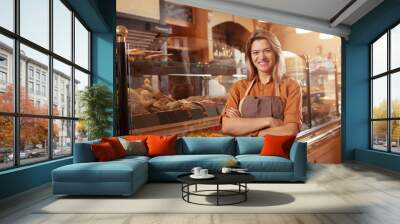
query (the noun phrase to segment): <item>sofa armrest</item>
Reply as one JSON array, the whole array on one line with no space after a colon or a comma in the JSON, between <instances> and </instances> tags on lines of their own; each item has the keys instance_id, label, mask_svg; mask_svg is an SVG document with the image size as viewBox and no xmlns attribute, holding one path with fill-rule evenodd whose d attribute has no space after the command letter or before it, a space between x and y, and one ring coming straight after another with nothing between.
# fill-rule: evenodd
<instances>
[{"instance_id":1,"label":"sofa armrest","mask_svg":"<svg viewBox=\"0 0 400 224\"><path fill-rule=\"evenodd\" d=\"M74 144L73 163L78 163L95 162L96 160L91 150L91 145L94 144L100 143L100 140L93 140L95 141L91 141L80 143L76 143Z\"/></svg>"},{"instance_id":2,"label":"sofa armrest","mask_svg":"<svg viewBox=\"0 0 400 224\"><path fill-rule=\"evenodd\" d=\"M292 146L290 152L290 159L293 163L294 169L293 173L294 173L293 177L295 181L304 181L306 180L307 160L307 143L295 141Z\"/></svg>"}]
</instances>

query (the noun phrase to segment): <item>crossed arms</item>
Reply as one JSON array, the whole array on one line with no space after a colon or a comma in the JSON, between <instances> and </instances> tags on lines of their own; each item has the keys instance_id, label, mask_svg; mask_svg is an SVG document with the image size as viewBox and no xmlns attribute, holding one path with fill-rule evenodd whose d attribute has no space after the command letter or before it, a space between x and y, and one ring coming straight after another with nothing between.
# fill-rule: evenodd
<instances>
[{"instance_id":1,"label":"crossed arms","mask_svg":"<svg viewBox=\"0 0 400 224\"><path fill-rule=\"evenodd\" d=\"M296 135L299 131L299 125L296 123L290 123L284 124L282 120L276 119L271 117L253 118L242 118L240 112L236 109L232 107L228 107L225 112L225 116L223 116L222 121L222 132L228 134L236 136L243 135L250 135L265 136L266 134L277 135Z\"/></svg>"}]
</instances>

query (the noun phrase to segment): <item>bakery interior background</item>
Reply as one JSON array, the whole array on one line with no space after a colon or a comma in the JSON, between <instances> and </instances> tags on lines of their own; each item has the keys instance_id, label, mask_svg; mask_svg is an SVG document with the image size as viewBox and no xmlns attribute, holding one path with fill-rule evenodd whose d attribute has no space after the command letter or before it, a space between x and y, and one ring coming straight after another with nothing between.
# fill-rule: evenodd
<instances>
[{"instance_id":1,"label":"bakery interior background","mask_svg":"<svg viewBox=\"0 0 400 224\"><path fill-rule=\"evenodd\" d=\"M125 67L119 67L118 73L122 72L126 79L127 99L126 107L129 133L134 134L154 133L159 134L175 134L186 136L223 136L220 130L219 115L224 107L228 91L235 81L246 78L246 69L244 55L244 46L247 39L253 31L263 29L275 33L281 42L285 59L287 74L300 83L303 95L303 103L302 107L303 119L302 131L334 121L340 122L341 110L341 38L335 36L235 15L156 0L147 1L117 0L117 32L126 48L127 62Z\"/></svg>"}]
</instances>

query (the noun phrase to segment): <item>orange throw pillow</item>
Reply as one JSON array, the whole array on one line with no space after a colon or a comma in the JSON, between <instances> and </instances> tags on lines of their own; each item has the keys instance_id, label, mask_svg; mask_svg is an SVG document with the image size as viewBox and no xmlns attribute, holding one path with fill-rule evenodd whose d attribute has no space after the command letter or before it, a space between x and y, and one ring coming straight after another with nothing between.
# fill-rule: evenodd
<instances>
[{"instance_id":1,"label":"orange throw pillow","mask_svg":"<svg viewBox=\"0 0 400 224\"><path fill-rule=\"evenodd\" d=\"M127 136L122 136L127 140L133 141L137 140L140 140L145 142L148 136L146 135L125 135Z\"/></svg>"},{"instance_id":2,"label":"orange throw pillow","mask_svg":"<svg viewBox=\"0 0 400 224\"><path fill-rule=\"evenodd\" d=\"M117 158L117 157L113 148L111 144L107 142L103 142L98 144L93 144L91 145L91 149L96 159L96 160L101 162L103 161L107 161L112 160Z\"/></svg>"},{"instance_id":3,"label":"orange throw pillow","mask_svg":"<svg viewBox=\"0 0 400 224\"><path fill-rule=\"evenodd\" d=\"M110 143L110 144L114 150L117 157L118 158L125 157L126 155L126 150L125 150L117 137L104 137L100 140L103 142L107 142Z\"/></svg>"},{"instance_id":4,"label":"orange throw pillow","mask_svg":"<svg viewBox=\"0 0 400 224\"><path fill-rule=\"evenodd\" d=\"M260 153L260 155L265 156L278 156L283 157L289 159L290 151L290 149L293 143L296 138L296 136L281 136L265 135L264 138L264 144L262 149Z\"/></svg>"},{"instance_id":5,"label":"orange throw pillow","mask_svg":"<svg viewBox=\"0 0 400 224\"><path fill-rule=\"evenodd\" d=\"M163 136L149 135L146 140L148 149L148 156L155 157L153 156L170 155L174 155L176 154L176 150L175 146L177 137L176 135L170 136Z\"/></svg>"}]
</instances>

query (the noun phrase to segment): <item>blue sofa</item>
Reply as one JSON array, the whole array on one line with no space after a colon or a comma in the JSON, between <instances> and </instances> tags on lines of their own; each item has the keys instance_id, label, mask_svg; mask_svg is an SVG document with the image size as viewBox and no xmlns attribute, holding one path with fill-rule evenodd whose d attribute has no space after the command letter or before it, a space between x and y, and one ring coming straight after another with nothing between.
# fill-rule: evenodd
<instances>
[{"instance_id":1,"label":"blue sofa","mask_svg":"<svg viewBox=\"0 0 400 224\"><path fill-rule=\"evenodd\" d=\"M218 172L231 159L236 160L241 168L247 168L249 172L255 176L256 181L265 182L304 182L306 178L306 168L307 164L306 153L306 143L296 142L291 146L290 159L273 156L258 156L263 145L263 137L218 137L212 138L202 137L179 137L176 145L177 155L152 157L140 156L129 156L116 160L104 162L96 162L89 145L100 142L96 141L75 144L74 163L56 169L52 171L53 194L84 195L132 195L146 182L175 181L178 175L189 172L194 167L199 166L208 169L212 172Z\"/></svg>"}]
</instances>

